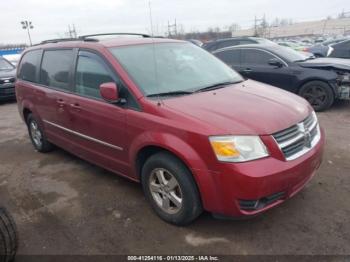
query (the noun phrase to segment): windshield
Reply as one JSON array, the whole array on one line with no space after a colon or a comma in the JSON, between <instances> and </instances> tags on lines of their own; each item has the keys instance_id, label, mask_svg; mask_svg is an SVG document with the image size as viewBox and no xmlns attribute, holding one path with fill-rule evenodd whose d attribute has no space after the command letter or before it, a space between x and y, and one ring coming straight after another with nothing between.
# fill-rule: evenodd
<instances>
[{"instance_id":1,"label":"windshield","mask_svg":"<svg viewBox=\"0 0 350 262\"><path fill-rule=\"evenodd\" d=\"M161 93L185 91L190 92L220 83L235 82L243 81L241 76L215 57L204 50L190 43L160 43L155 44L151 44L113 48L110 50L142 90L146 96Z\"/></svg>"},{"instance_id":2,"label":"windshield","mask_svg":"<svg viewBox=\"0 0 350 262\"><path fill-rule=\"evenodd\" d=\"M311 57L303 53L296 51L291 48L282 46L277 46L275 47L274 48L274 52L279 56L290 62L304 61L310 58Z\"/></svg>"},{"instance_id":3,"label":"windshield","mask_svg":"<svg viewBox=\"0 0 350 262\"><path fill-rule=\"evenodd\" d=\"M0 57L0 70L10 70L14 69L14 66L9 62L3 58Z\"/></svg>"}]
</instances>

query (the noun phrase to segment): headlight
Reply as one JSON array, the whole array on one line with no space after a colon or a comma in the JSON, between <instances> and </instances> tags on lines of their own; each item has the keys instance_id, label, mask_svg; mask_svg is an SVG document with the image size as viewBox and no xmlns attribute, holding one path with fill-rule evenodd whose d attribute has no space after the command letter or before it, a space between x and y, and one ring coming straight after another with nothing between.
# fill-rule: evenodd
<instances>
[{"instance_id":1,"label":"headlight","mask_svg":"<svg viewBox=\"0 0 350 262\"><path fill-rule=\"evenodd\" d=\"M216 156L219 161L228 162L244 162L261 158L268 156L269 154L265 146L261 140L259 136L213 136L209 138L210 142Z\"/></svg>"}]
</instances>

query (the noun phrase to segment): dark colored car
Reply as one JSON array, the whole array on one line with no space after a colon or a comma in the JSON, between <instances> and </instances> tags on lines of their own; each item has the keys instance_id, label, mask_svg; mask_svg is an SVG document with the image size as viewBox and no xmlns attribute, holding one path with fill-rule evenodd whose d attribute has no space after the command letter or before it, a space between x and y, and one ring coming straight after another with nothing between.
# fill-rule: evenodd
<instances>
[{"instance_id":1,"label":"dark colored car","mask_svg":"<svg viewBox=\"0 0 350 262\"><path fill-rule=\"evenodd\" d=\"M15 82L16 68L8 61L4 58L0 56L0 101L8 100L10 99L14 99L15 97Z\"/></svg>"},{"instance_id":2,"label":"dark colored car","mask_svg":"<svg viewBox=\"0 0 350 262\"><path fill-rule=\"evenodd\" d=\"M313 176L321 163L324 141L324 135L312 108L304 99L283 90L244 79L236 72L205 50L185 41L145 37L141 38L121 38L102 40L83 36L80 41L53 42L35 46L26 50L20 60L16 90L19 111L28 128L30 139L38 152L49 152L54 144L82 158L127 178L141 183L147 200L159 216L168 222L180 225L187 224L200 215L203 209L221 216L249 217L263 212L282 203L299 192Z\"/></svg>"},{"instance_id":3,"label":"dark colored car","mask_svg":"<svg viewBox=\"0 0 350 262\"><path fill-rule=\"evenodd\" d=\"M350 83L349 79L350 73L350 62L344 59L316 58L308 57L289 48L276 45L247 45L245 46L239 46L217 50L214 54L245 77L251 79L278 87L294 93L298 94L308 100L315 110L320 111L328 109L333 103L335 99L350 99Z\"/></svg>"},{"instance_id":4,"label":"dark colored car","mask_svg":"<svg viewBox=\"0 0 350 262\"><path fill-rule=\"evenodd\" d=\"M344 41L331 45L332 50L333 49L329 55L329 57L339 58L343 58L350 59L350 39Z\"/></svg>"},{"instance_id":5,"label":"dark colored car","mask_svg":"<svg viewBox=\"0 0 350 262\"><path fill-rule=\"evenodd\" d=\"M203 44L201 47L210 52L214 52L216 50L232 46L242 45L253 44L275 44L275 43L269 40L264 38L252 37L232 37L234 38L221 39L213 41L208 42Z\"/></svg>"},{"instance_id":6,"label":"dark colored car","mask_svg":"<svg viewBox=\"0 0 350 262\"><path fill-rule=\"evenodd\" d=\"M200 47L203 45L203 42L199 41L201 40L193 39L189 39L188 42L192 42L191 43L196 45Z\"/></svg>"},{"instance_id":7,"label":"dark colored car","mask_svg":"<svg viewBox=\"0 0 350 262\"><path fill-rule=\"evenodd\" d=\"M312 53L317 57L325 57L346 58L350 58L350 40L347 36L347 38L343 38L328 40L310 47L306 47L304 51L306 51Z\"/></svg>"}]
</instances>

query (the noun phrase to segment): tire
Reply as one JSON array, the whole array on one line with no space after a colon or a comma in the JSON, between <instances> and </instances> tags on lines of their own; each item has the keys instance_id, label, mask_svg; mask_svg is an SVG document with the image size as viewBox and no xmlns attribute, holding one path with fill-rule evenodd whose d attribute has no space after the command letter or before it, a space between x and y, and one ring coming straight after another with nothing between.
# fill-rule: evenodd
<instances>
[{"instance_id":1,"label":"tire","mask_svg":"<svg viewBox=\"0 0 350 262\"><path fill-rule=\"evenodd\" d=\"M49 152L53 150L53 145L47 140L42 128L34 117L33 114L29 114L26 120L28 129L28 132L32 143L35 149L39 152L44 153Z\"/></svg>"},{"instance_id":2,"label":"tire","mask_svg":"<svg viewBox=\"0 0 350 262\"><path fill-rule=\"evenodd\" d=\"M0 262L9 262L14 260L17 251L18 245L18 241L17 232L14 220L13 219L10 215L4 208L0 208Z\"/></svg>"},{"instance_id":3,"label":"tire","mask_svg":"<svg viewBox=\"0 0 350 262\"><path fill-rule=\"evenodd\" d=\"M327 83L320 81L310 81L302 86L299 92L299 95L306 99L312 106L315 110L316 111L322 111L326 110L331 107L334 102L335 98L334 94L331 88Z\"/></svg>"},{"instance_id":4,"label":"tire","mask_svg":"<svg viewBox=\"0 0 350 262\"><path fill-rule=\"evenodd\" d=\"M197 186L193 178L191 173L185 165L176 157L166 152L161 152L153 155L147 160L142 169L141 180L144 193L147 199L158 216L167 222L175 225L182 226L189 224L199 216L202 212L202 206ZM163 182L158 178L163 177Z\"/></svg>"}]
</instances>

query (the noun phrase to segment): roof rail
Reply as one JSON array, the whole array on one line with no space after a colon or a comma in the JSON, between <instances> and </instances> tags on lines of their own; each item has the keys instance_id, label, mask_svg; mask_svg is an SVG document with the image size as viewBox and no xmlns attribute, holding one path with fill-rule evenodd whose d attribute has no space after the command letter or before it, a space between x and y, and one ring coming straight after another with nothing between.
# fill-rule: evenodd
<instances>
[{"instance_id":1,"label":"roof rail","mask_svg":"<svg viewBox=\"0 0 350 262\"><path fill-rule=\"evenodd\" d=\"M39 45L51 43L55 43L73 41L87 41L96 42L100 41L96 38L92 38L96 36L115 35L123 35L140 36L144 38L150 38L151 36L146 34L130 33L102 33L100 34L95 34L79 36L78 38L62 38L46 40L43 41L38 44L36 44L33 46Z\"/></svg>"},{"instance_id":2,"label":"roof rail","mask_svg":"<svg viewBox=\"0 0 350 262\"><path fill-rule=\"evenodd\" d=\"M113 35L123 35L138 36L142 36L144 38L150 38L151 36L146 34L130 33L102 33L100 34L95 34L79 36L79 39L85 41L97 41L99 40L95 38L91 38L93 37Z\"/></svg>"},{"instance_id":3,"label":"roof rail","mask_svg":"<svg viewBox=\"0 0 350 262\"><path fill-rule=\"evenodd\" d=\"M55 43L61 42L72 41L77 41L80 39L74 38L61 38L57 39L52 39L43 41L39 44Z\"/></svg>"}]
</instances>

